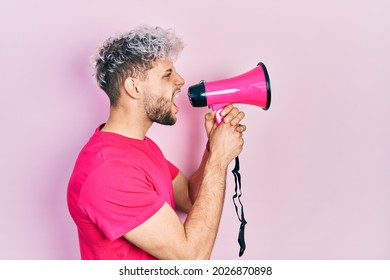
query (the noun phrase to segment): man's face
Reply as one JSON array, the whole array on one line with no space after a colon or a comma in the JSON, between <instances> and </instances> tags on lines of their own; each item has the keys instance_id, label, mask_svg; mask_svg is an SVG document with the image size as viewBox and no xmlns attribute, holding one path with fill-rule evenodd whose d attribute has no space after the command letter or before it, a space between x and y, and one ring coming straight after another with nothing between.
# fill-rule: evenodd
<instances>
[{"instance_id":1,"label":"man's face","mask_svg":"<svg viewBox=\"0 0 390 280\"><path fill-rule=\"evenodd\" d=\"M172 125L176 123L176 114L178 113L179 109L174 102L174 98L178 95L184 83L183 79L177 72L170 60L157 60L153 68L148 71L148 75L146 79L143 83L144 95L144 108L148 118L152 121L165 125Z\"/></svg>"}]
</instances>

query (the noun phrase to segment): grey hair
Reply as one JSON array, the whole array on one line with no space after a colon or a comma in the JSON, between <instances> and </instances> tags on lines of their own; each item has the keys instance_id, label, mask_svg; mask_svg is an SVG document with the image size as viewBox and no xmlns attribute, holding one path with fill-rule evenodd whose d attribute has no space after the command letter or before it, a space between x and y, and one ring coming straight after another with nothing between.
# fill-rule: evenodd
<instances>
[{"instance_id":1,"label":"grey hair","mask_svg":"<svg viewBox=\"0 0 390 280\"><path fill-rule=\"evenodd\" d=\"M95 77L99 86L108 96L112 106L116 105L119 97L119 93L121 85L128 76L143 79L147 78L147 71L153 67L153 62L159 59L168 59L175 60L184 46L183 41L175 35L174 30L143 25L127 33L107 39L100 48L95 58L94 64L95 68Z\"/></svg>"}]
</instances>

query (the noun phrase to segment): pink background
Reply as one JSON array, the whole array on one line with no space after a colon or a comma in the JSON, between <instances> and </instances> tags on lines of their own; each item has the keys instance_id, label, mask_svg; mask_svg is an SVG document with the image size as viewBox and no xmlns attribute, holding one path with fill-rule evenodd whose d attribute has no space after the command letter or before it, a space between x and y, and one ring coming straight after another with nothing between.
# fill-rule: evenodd
<instances>
[{"instance_id":1,"label":"pink background","mask_svg":"<svg viewBox=\"0 0 390 280\"><path fill-rule=\"evenodd\" d=\"M246 113L245 148L240 158L243 180L243 202L248 223L246 231L247 249L242 259L390 259L390 67L390 5L387 0L321 1L300 0L294 1L222 1L199 0L133 1L116 0L106 1L51 1L47 0L2 2L0 9L1 42L0 63L2 135L0 149L1 190L0 201L0 259L79 259L76 228L68 213L66 202L66 187L77 154L97 126L107 118L108 100L94 83L89 62L97 47L107 37L144 23L174 28L187 44L176 65L178 70L187 81L180 98L179 122L173 127L153 126L149 135L159 144L166 155L188 175L195 169L204 146L203 117L208 108L195 109L190 106L186 93L189 86L201 80L213 80L235 76L253 68L261 60L269 70L273 97L270 110L266 112L255 106L240 106ZM225 208L212 259L238 259L237 233L239 225L231 199L234 187L233 176L229 174Z\"/></svg>"}]
</instances>

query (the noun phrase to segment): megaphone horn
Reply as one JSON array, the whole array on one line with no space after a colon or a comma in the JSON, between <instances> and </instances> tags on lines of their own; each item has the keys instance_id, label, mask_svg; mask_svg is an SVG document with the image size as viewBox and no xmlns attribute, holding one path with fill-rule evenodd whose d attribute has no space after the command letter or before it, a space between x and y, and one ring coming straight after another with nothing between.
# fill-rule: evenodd
<instances>
[{"instance_id":1,"label":"megaphone horn","mask_svg":"<svg viewBox=\"0 0 390 280\"><path fill-rule=\"evenodd\" d=\"M245 73L235 77L221 80L207 82L203 81L197 84L190 86L188 90L188 96L193 107L200 107L211 106L214 111L216 111L216 121L218 125L222 122L222 118L220 115L220 111L229 104L237 103L253 105L260 107L265 110L269 109L271 102L271 95L270 82L268 72L264 64L260 61L255 68Z\"/></svg>"}]
</instances>

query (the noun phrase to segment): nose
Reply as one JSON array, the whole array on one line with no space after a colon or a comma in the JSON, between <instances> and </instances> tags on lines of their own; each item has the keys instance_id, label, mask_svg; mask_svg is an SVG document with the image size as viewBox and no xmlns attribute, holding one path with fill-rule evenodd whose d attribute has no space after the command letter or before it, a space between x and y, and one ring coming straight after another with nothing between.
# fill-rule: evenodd
<instances>
[{"instance_id":1,"label":"nose","mask_svg":"<svg viewBox=\"0 0 390 280\"><path fill-rule=\"evenodd\" d=\"M184 85L185 83L185 81L180 74L177 73L177 76L176 85L180 86L180 87Z\"/></svg>"}]
</instances>

